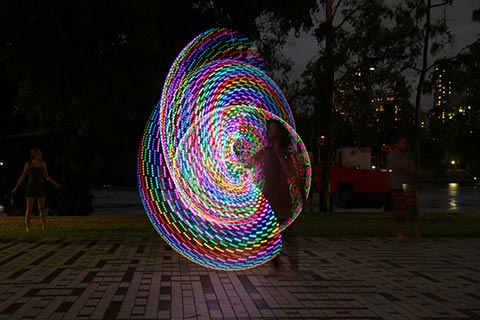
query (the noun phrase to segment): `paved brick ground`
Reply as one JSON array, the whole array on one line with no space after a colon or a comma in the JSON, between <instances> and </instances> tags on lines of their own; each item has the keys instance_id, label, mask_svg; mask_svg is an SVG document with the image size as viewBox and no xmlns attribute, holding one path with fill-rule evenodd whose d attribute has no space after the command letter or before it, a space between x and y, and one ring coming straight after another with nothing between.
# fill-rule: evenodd
<instances>
[{"instance_id":1,"label":"paved brick ground","mask_svg":"<svg viewBox=\"0 0 480 320\"><path fill-rule=\"evenodd\" d=\"M446 239L424 240L419 243L399 243L389 239L302 238L298 240L299 248L300 269L298 273L277 277L264 277L270 267L264 266L251 270L233 273L208 270L186 260L171 250L159 239L133 239L122 241L103 241L67 240L32 242L0 242L0 319L262 319L455 319L480 319L480 239Z\"/></svg>"}]
</instances>

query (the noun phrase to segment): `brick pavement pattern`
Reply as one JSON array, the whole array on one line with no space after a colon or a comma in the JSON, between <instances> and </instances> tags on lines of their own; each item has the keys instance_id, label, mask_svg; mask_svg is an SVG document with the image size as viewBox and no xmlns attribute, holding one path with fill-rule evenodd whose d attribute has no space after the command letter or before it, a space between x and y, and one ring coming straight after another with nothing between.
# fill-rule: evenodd
<instances>
[{"instance_id":1,"label":"brick pavement pattern","mask_svg":"<svg viewBox=\"0 0 480 320\"><path fill-rule=\"evenodd\" d=\"M385 238L303 238L297 239L299 272L273 277L266 277L271 265L239 272L223 272L206 269L185 259L172 250L160 239L141 239L88 241L80 239L33 241L0 242L0 319L403 319L480 319L480 239L429 239L416 243L401 243ZM287 264L286 251L281 258Z\"/></svg>"}]
</instances>

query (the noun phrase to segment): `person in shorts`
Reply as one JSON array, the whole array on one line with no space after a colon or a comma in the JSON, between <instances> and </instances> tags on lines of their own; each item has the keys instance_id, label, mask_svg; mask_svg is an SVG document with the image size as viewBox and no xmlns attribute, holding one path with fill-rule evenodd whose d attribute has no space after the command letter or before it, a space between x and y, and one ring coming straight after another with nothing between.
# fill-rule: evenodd
<instances>
[{"instance_id":1,"label":"person in shorts","mask_svg":"<svg viewBox=\"0 0 480 320\"><path fill-rule=\"evenodd\" d=\"M390 199L396 226L396 239L400 241L406 240L403 231L403 224L409 219L413 224L415 231L415 237L418 241L420 237L420 232L418 224L418 212L416 188L418 168L415 164L415 160L412 154L408 152L408 142L405 136L398 136L394 141L394 148L387 156L387 166L389 173Z\"/></svg>"}]
</instances>

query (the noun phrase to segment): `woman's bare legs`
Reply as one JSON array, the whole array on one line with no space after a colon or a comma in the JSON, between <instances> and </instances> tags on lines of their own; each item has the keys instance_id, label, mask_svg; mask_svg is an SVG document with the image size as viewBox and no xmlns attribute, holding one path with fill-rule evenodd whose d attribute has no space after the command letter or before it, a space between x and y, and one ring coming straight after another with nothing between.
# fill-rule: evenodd
<instances>
[{"instance_id":1,"label":"woman's bare legs","mask_svg":"<svg viewBox=\"0 0 480 320\"><path fill-rule=\"evenodd\" d=\"M30 230L30 223L33 206L34 202L34 198L28 197L26 199L26 207L25 220L25 224L26 232L29 232Z\"/></svg>"},{"instance_id":2,"label":"woman's bare legs","mask_svg":"<svg viewBox=\"0 0 480 320\"><path fill-rule=\"evenodd\" d=\"M400 221L396 221L396 239L400 241L405 241L406 239L404 235L403 234L403 222Z\"/></svg>"},{"instance_id":3,"label":"woman's bare legs","mask_svg":"<svg viewBox=\"0 0 480 320\"><path fill-rule=\"evenodd\" d=\"M37 203L39 211L39 215L41 219L42 225L42 230L45 231L46 229L46 219L44 211L45 211L45 197L41 197L37 198Z\"/></svg>"},{"instance_id":4,"label":"woman's bare legs","mask_svg":"<svg viewBox=\"0 0 480 320\"><path fill-rule=\"evenodd\" d=\"M419 221L415 220L414 219L413 224L415 232L415 240L418 241L421 239L419 225L418 226L418 222Z\"/></svg>"}]
</instances>

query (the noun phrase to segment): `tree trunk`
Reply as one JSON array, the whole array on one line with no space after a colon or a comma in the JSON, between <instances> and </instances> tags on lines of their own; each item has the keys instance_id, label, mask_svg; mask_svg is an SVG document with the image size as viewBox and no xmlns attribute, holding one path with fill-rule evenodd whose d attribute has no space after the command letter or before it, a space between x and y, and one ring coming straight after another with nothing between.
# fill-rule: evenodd
<instances>
[{"instance_id":1,"label":"tree trunk","mask_svg":"<svg viewBox=\"0 0 480 320\"><path fill-rule=\"evenodd\" d=\"M426 9L426 18L424 28L424 39L423 48L422 65L419 79L416 92L415 107L415 116L414 121L415 129L413 141L412 143L416 151L417 155L417 161L420 162L420 142L419 144L420 136L420 116L421 98L426 75L428 68L428 63L429 43L431 31L431 0L427 0Z\"/></svg>"},{"instance_id":2,"label":"tree trunk","mask_svg":"<svg viewBox=\"0 0 480 320\"><path fill-rule=\"evenodd\" d=\"M320 199L320 210L324 212L332 212L331 193L331 170L333 150L333 135L334 129L333 120L334 98L334 71L333 46L335 39L333 24L333 0L326 0L325 4L326 12L326 26L327 30L326 34L325 53L325 64L324 68L327 78L326 107L322 114L325 120L326 126L325 152L326 156L323 162Z\"/></svg>"}]
</instances>

